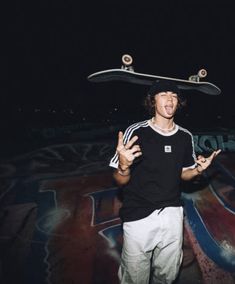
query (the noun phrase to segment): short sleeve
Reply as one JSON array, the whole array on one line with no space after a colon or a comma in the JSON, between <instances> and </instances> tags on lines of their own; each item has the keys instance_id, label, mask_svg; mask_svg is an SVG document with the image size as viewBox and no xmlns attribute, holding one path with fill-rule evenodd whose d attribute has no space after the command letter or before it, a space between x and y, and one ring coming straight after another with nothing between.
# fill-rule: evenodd
<instances>
[{"instance_id":1,"label":"short sleeve","mask_svg":"<svg viewBox=\"0 0 235 284\"><path fill-rule=\"evenodd\" d=\"M188 134L186 141L184 157L183 164L183 169L191 168L195 168L196 164L196 157L194 147L194 143L192 134Z\"/></svg>"}]
</instances>

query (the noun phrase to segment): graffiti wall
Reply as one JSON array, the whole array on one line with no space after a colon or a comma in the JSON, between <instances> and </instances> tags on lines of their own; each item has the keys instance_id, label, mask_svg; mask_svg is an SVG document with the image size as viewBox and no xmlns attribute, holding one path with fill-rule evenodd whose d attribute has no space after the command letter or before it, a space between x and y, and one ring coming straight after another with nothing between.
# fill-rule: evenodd
<instances>
[{"instance_id":1,"label":"graffiti wall","mask_svg":"<svg viewBox=\"0 0 235 284\"><path fill-rule=\"evenodd\" d=\"M115 148L115 141L107 137L102 131L91 134L87 140L88 131L80 135L80 142L50 145L0 162L0 283L10 283L39 284L50 283L113 284L118 283L117 274L122 243L122 228L118 213L121 203L121 190L113 183L111 169L107 166ZM235 140L233 135L217 134L199 134L194 136L197 153L208 151L212 148L221 148L223 152L210 170L200 179L184 186L182 196L185 202L185 238L184 249L185 253L184 266L187 267L193 260L197 262L199 278L193 283L234 283L235 259L235 206L234 183L235 167L234 163L235 153Z\"/></svg>"}]
</instances>

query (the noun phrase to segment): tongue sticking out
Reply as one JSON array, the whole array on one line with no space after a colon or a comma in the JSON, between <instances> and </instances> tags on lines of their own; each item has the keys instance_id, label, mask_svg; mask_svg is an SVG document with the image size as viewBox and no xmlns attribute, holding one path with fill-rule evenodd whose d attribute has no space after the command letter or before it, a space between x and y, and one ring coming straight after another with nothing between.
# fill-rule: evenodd
<instances>
[{"instance_id":1,"label":"tongue sticking out","mask_svg":"<svg viewBox=\"0 0 235 284\"><path fill-rule=\"evenodd\" d=\"M166 106L165 109L167 114L169 115L173 114L173 107L171 106Z\"/></svg>"}]
</instances>

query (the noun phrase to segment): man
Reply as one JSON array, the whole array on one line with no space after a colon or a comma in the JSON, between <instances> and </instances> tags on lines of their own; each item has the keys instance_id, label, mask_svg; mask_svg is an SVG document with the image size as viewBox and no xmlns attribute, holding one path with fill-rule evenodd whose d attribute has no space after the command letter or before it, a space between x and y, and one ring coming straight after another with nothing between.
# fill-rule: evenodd
<instances>
[{"instance_id":1,"label":"man","mask_svg":"<svg viewBox=\"0 0 235 284\"><path fill-rule=\"evenodd\" d=\"M121 263L118 274L121 283L145 284L150 283L172 283L177 276L182 259L183 221L183 212L179 185L180 179L189 180L201 174L211 163L213 159L221 150L215 151L207 158L201 156L195 157L192 133L174 123L174 116L177 110L182 104L179 88L175 84L169 81L160 81L153 84L146 99L146 105L153 117L148 120L134 124L127 128L124 134L119 131L117 150L109 165L115 168L114 178L118 185L123 186L124 201L120 212L120 216L123 222L123 245Z\"/></svg>"}]
</instances>

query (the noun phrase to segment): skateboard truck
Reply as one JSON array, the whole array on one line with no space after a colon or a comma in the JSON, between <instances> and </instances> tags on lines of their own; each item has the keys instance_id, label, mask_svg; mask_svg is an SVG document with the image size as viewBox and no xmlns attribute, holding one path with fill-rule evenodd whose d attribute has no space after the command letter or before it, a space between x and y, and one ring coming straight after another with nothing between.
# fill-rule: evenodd
<instances>
[{"instance_id":1,"label":"skateboard truck","mask_svg":"<svg viewBox=\"0 0 235 284\"><path fill-rule=\"evenodd\" d=\"M205 69L201 69L197 72L199 73L195 75L191 75L188 80L190 81L199 82L201 78L203 78L207 76L207 71Z\"/></svg>"},{"instance_id":2,"label":"skateboard truck","mask_svg":"<svg viewBox=\"0 0 235 284\"><path fill-rule=\"evenodd\" d=\"M133 60L131 56L127 54L125 54L122 56L122 60L123 66L122 64L121 69L132 71L134 71L133 65L132 67L131 65L133 62Z\"/></svg>"}]
</instances>

